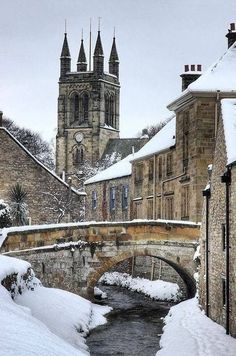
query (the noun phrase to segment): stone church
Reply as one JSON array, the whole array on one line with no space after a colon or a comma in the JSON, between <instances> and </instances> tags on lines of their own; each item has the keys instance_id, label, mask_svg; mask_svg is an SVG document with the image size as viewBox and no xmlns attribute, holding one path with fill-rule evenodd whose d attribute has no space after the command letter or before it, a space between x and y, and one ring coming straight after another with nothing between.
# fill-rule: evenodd
<instances>
[{"instance_id":1,"label":"stone church","mask_svg":"<svg viewBox=\"0 0 236 356\"><path fill-rule=\"evenodd\" d=\"M93 55L93 69L91 69L91 59L88 67L83 40L82 38L79 52L76 71L71 71L71 58L66 32L64 39L60 60L59 96L58 101L58 128L56 142L56 173L67 181L68 177L72 177L72 181L75 186L80 186L80 180L81 176L85 175L85 166L88 165L92 167L96 165L99 161L115 155L110 163L115 163L117 159L121 159L130 154L133 146L137 151L145 141L138 139L119 139L120 101L119 59L116 47L116 40L113 38L109 61L109 73L105 72L104 67L104 55L100 32L99 30Z\"/></svg>"}]
</instances>

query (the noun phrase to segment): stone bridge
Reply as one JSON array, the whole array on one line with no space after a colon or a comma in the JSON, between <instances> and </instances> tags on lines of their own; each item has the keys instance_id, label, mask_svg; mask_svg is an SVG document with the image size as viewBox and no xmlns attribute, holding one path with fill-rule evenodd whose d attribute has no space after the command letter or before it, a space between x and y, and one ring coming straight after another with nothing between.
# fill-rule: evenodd
<instances>
[{"instance_id":1,"label":"stone bridge","mask_svg":"<svg viewBox=\"0 0 236 356\"><path fill-rule=\"evenodd\" d=\"M196 224L171 221L148 221L144 220L118 223L93 223L95 222L23 227L4 229L5 238L1 248L2 253L29 261L32 265L37 277L47 286L61 288L79 294L91 299L93 298L93 289L100 277L107 271L118 263L134 256L151 256L162 260L169 264L180 275L186 286L188 296L193 296L195 292L195 282L193 277L196 267L193 257L197 247L200 234L200 226Z\"/></svg>"}]
</instances>

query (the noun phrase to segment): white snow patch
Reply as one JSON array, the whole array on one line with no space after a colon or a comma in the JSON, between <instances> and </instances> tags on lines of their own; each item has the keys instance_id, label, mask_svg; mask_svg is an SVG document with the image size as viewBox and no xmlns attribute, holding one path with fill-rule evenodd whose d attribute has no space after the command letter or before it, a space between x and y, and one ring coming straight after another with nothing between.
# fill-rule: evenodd
<instances>
[{"instance_id":1,"label":"white snow patch","mask_svg":"<svg viewBox=\"0 0 236 356\"><path fill-rule=\"evenodd\" d=\"M224 127L225 139L226 143L227 159L227 164L230 164L236 161L236 143L235 145L236 139L236 99L222 99L221 102L222 115Z\"/></svg>"},{"instance_id":2,"label":"white snow patch","mask_svg":"<svg viewBox=\"0 0 236 356\"><path fill-rule=\"evenodd\" d=\"M147 279L141 278L133 278L129 274L125 273L114 272L110 273L106 272L100 279L99 282L109 285L115 285L124 287L130 290L145 294L151 298L158 300L178 301L180 296L180 291L179 287L176 283L166 282L161 280L157 280L151 281Z\"/></svg>"},{"instance_id":3,"label":"white snow patch","mask_svg":"<svg viewBox=\"0 0 236 356\"><path fill-rule=\"evenodd\" d=\"M41 321L55 334L71 344L73 346L83 350L87 350L84 338L92 327L105 323L106 320L103 314L110 312L110 307L96 306L87 300L77 295L63 290L52 288L46 288L42 286L37 286L34 291L29 290L24 292L22 295L18 295L15 300L17 304L30 308L33 316L37 319Z\"/></svg>"},{"instance_id":4,"label":"white snow patch","mask_svg":"<svg viewBox=\"0 0 236 356\"><path fill-rule=\"evenodd\" d=\"M131 153L130 155L119 161L113 165L102 171L85 181L85 185L93 183L112 179L131 175L132 171L132 167L130 162L132 155Z\"/></svg>"},{"instance_id":5,"label":"white snow patch","mask_svg":"<svg viewBox=\"0 0 236 356\"><path fill-rule=\"evenodd\" d=\"M0 356L45 356L78 356L87 355L87 352L80 351L61 339L55 335L41 322L32 316L28 308L24 308L18 305L12 300L8 291L4 287L0 285L0 324L1 328L0 339Z\"/></svg>"},{"instance_id":6,"label":"white snow patch","mask_svg":"<svg viewBox=\"0 0 236 356\"><path fill-rule=\"evenodd\" d=\"M28 269L31 267L30 263L27 262L22 260L11 257L0 255L0 281L1 281L11 274L18 274L22 276L22 275L26 274Z\"/></svg>"},{"instance_id":7,"label":"white snow patch","mask_svg":"<svg viewBox=\"0 0 236 356\"><path fill-rule=\"evenodd\" d=\"M164 334L162 336L160 342L161 350L156 353L156 356L206 356L236 356L236 340L233 338L225 334L225 329L221 326L214 322L209 318L205 316L203 311L199 308L197 297L183 302L171 308L168 314L165 318Z\"/></svg>"},{"instance_id":8,"label":"white snow patch","mask_svg":"<svg viewBox=\"0 0 236 356\"><path fill-rule=\"evenodd\" d=\"M176 119L174 116L153 138L149 141L136 153L134 155L131 160L131 162L147 157L167 149L175 145L175 139L176 123Z\"/></svg>"}]
</instances>

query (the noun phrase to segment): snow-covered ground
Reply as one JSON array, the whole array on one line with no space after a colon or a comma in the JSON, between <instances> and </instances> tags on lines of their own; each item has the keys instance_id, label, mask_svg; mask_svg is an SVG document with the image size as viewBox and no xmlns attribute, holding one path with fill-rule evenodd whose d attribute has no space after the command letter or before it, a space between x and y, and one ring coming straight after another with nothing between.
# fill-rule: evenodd
<instances>
[{"instance_id":1,"label":"snow-covered ground","mask_svg":"<svg viewBox=\"0 0 236 356\"><path fill-rule=\"evenodd\" d=\"M23 293L15 296L13 301L10 294L4 287L0 285L0 356L33 356L58 356L89 355L84 336L86 336L91 329L106 322L104 314L110 311L110 307L98 306L74 294L58 289L43 287L37 279L33 276L31 283L26 285L22 277L27 271L30 266L29 263L13 258L0 255L0 280L13 273L18 273L16 285L21 286ZM26 288L30 286L33 290Z\"/></svg>"},{"instance_id":2,"label":"snow-covered ground","mask_svg":"<svg viewBox=\"0 0 236 356\"><path fill-rule=\"evenodd\" d=\"M151 281L147 279L141 278L132 278L129 274L116 272L109 273L107 272L100 278L100 282L109 285L115 285L124 287L132 291L136 291L144 294L152 298L157 300L174 301L178 301L181 296L181 293L178 285L175 283L166 282L161 280L157 280Z\"/></svg>"},{"instance_id":3,"label":"snow-covered ground","mask_svg":"<svg viewBox=\"0 0 236 356\"><path fill-rule=\"evenodd\" d=\"M161 338L160 345L163 348L157 352L156 356L218 356L236 356L236 339L233 338L225 334L225 329L208 318L199 307L197 297L189 300L182 302L177 305L172 307L165 319L164 333Z\"/></svg>"}]
</instances>

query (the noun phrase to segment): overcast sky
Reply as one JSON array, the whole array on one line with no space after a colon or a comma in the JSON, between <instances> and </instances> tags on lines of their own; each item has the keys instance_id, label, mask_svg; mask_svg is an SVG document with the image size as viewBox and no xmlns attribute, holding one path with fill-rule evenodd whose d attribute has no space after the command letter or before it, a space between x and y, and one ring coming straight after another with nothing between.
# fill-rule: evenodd
<instances>
[{"instance_id":1,"label":"overcast sky","mask_svg":"<svg viewBox=\"0 0 236 356\"><path fill-rule=\"evenodd\" d=\"M41 132L47 140L56 135L59 59L63 40L64 26L64 19L67 19L68 38L72 59L72 69L75 71L81 36L81 29L84 28L84 40L88 55L89 18L92 18L93 46L97 35L97 18L101 17L101 34L105 58L106 70L111 47L114 25L116 29L117 48L120 60L121 106L120 124L122 137L131 137L148 124L155 123L171 115L166 108L167 104L178 95L181 89L181 81L179 76L183 70L184 64L202 64L205 69L225 52L227 45L225 35L231 22L236 22L236 0L92 0L0 0L0 108L6 116L11 118L21 125Z\"/></svg>"}]
</instances>

